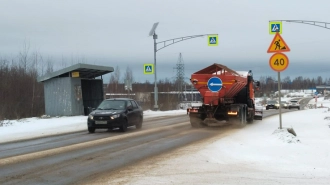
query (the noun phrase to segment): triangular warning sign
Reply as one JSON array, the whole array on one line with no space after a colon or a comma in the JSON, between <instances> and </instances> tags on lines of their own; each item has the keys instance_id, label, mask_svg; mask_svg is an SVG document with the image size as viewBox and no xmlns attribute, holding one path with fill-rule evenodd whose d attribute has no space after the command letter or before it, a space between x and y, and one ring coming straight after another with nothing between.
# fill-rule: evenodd
<instances>
[{"instance_id":1,"label":"triangular warning sign","mask_svg":"<svg viewBox=\"0 0 330 185\"><path fill-rule=\"evenodd\" d=\"M274 37L274 38L269 47L267 51L267 53L284 52L289 52L290 50L290 49L287 44L286 44L284 40L278 32L277 32Z\"/></svg>"}]
</instances>

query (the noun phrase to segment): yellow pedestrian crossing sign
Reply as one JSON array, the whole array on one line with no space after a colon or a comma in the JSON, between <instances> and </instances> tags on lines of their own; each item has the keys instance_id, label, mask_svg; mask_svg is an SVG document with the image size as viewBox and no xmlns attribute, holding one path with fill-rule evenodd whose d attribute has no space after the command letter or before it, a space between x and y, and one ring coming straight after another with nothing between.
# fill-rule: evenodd
<instances>
[{"instance_id":1,"label":"yellow pedestrian crossing sign","mask_svg":"<svg viewBox=\"0 0 330 185\"><path fill-rule=\"evenodd\" d=\"M208 35L208 46L218 46L218 35Z\"/></svg>"},{"instance_id":2,"label":"yellow pedestrian crossing sign","mask_svg":"<svg viewBox=\"0 0 330 185\"><path fill-rule=\"evenodd\" d=\"M154 72L154 65L152 64L144 64L144 74L153 74Z\"/></svg>"}]
</instances>

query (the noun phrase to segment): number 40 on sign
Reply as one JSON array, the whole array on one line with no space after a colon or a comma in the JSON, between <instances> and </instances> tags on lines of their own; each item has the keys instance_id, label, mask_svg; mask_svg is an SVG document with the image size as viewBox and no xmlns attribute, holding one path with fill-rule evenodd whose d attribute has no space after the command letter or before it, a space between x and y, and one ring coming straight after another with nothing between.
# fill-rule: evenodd
<instances>
[{"instance_id":1,"label":"number 40 on sign","mask_svg":"<svg viewBox=\"0 0 330 185\"><path fill-rule=\"evenodd\" d=\"M287 68L289 64L289 60L287 56L285 54L281 53L276 53L270 58L269 63L270 67L275 71L279 72L283 71Z\"/></svg>"}]
</instances>

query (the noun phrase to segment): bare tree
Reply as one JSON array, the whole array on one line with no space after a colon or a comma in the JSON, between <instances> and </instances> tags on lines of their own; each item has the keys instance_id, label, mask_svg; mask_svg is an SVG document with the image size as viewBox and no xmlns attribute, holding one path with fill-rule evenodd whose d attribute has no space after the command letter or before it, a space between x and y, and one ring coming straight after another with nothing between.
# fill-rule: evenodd
<instances>
[{"instance_id":1,"label":"bare tree","mask_svg":"<svg viewBox=\"0 0 330 185\"><path fill-rule=\"evenodd\" d=\"M24 42L22 51L19 52L19 66L24 69L25 73L27 71L28 63L28 57L30 48L30 44L25 41Z\"/></svg>"},{"instance_id":2,"label":"bare tree","mask_svg":"<svg viewBox=\"0 0 330 185\"><path fill-rule=\"evenodd\" d=\"M47 61L46 66L47 64L46 69L46 73L45 71L46 75L48 73L50 73L54 71L53 67L54 69L53 65L54 66L52 61L51 58L48 58Z\"/></svg>"},{"instance_id":3,"label":"bare tree","mask_svg":"<svg viewBox=\"0 0 330 185\"><path fill-rule=\"evenodd\" d=\"M127 85L128 94L130 91L130 85L134 84L133 83L133 75L132 71L129 66L127 66L124 76L124 81L125 85Z\"/></svg>"},{"instance_id":4,"label":"bare tree","mask_svg":"<svg viewBox=\"0 0 330 185\"><path fill-rule=\"evenodd\" d=\"M323 84L323 80L321 76L318 76L317 79L317 83L316 81L317 85L322 85Z\"/></svg>"},{"instance_id":5,"label":"bare tree","mask_svg":"<svg viewBox=\"0 0 330 185\"><path fill-rule=\"evenodd\" d=\"M67 61L66 63L64 56L63 58L63 54L61 57L61 66L62 68L66 68L67 66Z\"/></svg>"},{"instance_id":6,"label":"bare tree","mask_svg":"<svg viewBox=\"0 0 330 185\"><path fill-rule=\"evenodd\" d=\"M118 87L120 80L120 71L119 66L116 66L116 67L113 73L111 74L108 89L109 92L117 93L118 91Z\"/></svg>"}]
</instances>

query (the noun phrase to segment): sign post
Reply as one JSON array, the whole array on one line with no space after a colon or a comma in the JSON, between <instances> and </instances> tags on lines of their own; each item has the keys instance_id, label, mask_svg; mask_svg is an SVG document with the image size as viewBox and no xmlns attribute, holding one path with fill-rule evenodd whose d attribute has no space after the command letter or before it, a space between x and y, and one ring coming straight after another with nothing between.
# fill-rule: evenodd
<instances>
[{"instance_id":1,"label":"sign post","mask_svg":"<svg viewBox=\"0 0 330 185\"><path fill-rule=\"evenodd\" d=\"M280 104L279 109L279 113L280 129L282 129L282 118L281 114L282 110L281 103L281 83L280 72L285 70L288 66L289 62L288 58L285 54L281 53L276 53L272 55L269 61L269 64L270 66L273 70L278 72L278 86L279 104Z\"/></svg>"},{"instance_id":2,"label":"sign post","mask_svg":"<svg viewBox=\"0 0 330 185\"><path fill-rule=\"evenodd\" d=\"M282 119L281 112L282 114L281 97L281 83L280 72L284 71L288 66L289 64L289 60L287 56L280 52L288 52L291 50L290 49L281 36L280 33L282 33L282 25L277 23L270 23L270 34L275 34L275 35L267 51L267 53L274 53L269 60L269 64L272 69L278 73L278 86L279 106L279 115L280 129L282 129Z\"/></svg>"}]
</instances>

